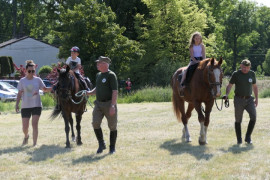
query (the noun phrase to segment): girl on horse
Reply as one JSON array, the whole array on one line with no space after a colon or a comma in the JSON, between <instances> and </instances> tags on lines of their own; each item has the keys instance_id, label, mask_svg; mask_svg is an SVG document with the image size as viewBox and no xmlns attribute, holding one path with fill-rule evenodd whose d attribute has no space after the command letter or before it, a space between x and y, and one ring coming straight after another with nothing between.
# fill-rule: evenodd
<instances>
[{"instance_id":1,"label":"girl on horse","mask_svg":"<svg viewBox=\"0 0 270 180\"><path fill-rule=\"evenodd\" d=\"M182 76L180 84L181 89L185 88L185 86L188 82L186 81L186 77L188 70L192 68L194 66L192 65L197 65L200 61L206 58L205 54L205 47L202 40L202 36L200 32L194 32L191 37L190 40L189 48L190 54L190 62L187 67L182 73Z\"/></svg>"}]
</instances>

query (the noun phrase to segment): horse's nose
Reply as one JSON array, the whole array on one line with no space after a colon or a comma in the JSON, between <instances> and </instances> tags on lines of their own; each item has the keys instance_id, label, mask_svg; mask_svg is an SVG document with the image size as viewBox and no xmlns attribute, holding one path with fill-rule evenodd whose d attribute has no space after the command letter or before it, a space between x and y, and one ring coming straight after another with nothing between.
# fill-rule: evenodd
<instances>
[{"instance_id":1,"label":"horse's nose","mask_svg":"<svg viewBox=\"0 0 270 180\"><path fill-rule=\"evenodd\" d=\"M216 97L220 97L221 93L218 92L216 95Z\"/></svg>"}]
</instances>

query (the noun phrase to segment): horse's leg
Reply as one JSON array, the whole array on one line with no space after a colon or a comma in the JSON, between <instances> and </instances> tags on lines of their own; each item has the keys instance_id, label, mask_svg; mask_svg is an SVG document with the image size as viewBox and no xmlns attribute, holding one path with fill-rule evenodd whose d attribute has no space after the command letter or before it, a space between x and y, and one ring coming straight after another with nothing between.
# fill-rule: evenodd
<instances>
[{"instance_id":1,"label":"horse's leg","mask_svg":"<svg viewBox=\"0 0 270 180\"><path fill-rule=\"evenodd\" d=\"M82 113L76 113L76 126L77 134L77 138L76 142L77 140L77 145L82 145L83 144L81 140L81 125L80 125L82 117Z\"/></svg>"},{"instance_id":2,"label":"horse's leg","mask_svg":"<svg viewBox=\"0 0 270 180\"><path fill-rule=\"evenodd\" d=\"M188 126L187 126L189 118L191 117L191 113L194 108L193 104L189 103L188 106L188 108L185 114L185 118L182 118L182 119L184 126L183 130L183 134L182 138L185 138L186 140L186 142L190 142L192 141L189 133Z\"/></svg>"},{"instance_id":3,"label":"horse's leg","mask_svg":"<svg viewBox=\"0 0 270 180\"><path fill-rule=\"evenodd\" d=\"M69 124L69 116L64 113L63 112L63 116L65 125L66 141L66 148L70 148L69 133L70 129Z\"/></svg>"},{"instance_id":4,"label":"horse's leg","mask_svg":"<svg viewBox=\"0 0 270 180\"><path fill-rule=\"evenodd\" d=\"M205 130L204 126L205 118L202 112L201 107L201 102L196 101L194 104L196 110L198 114L198 119L201 126L199 140L199 144L201 145L205 145L206 141L205 136Z\"/></svg>"},{"instance_id":5,"label":"horse's leg","mask_svg":"<svg viewBox=\"0 0 270 180\"><path fill-rule=\"evenodd\" d=\"M208 143L207 140L207 132L208 126L210 122L210 113L211 113L214 102L215 101L213 101L206 103L205 114L205 116L204 128L205 134L205 140L206 144Z\"/></svg>"},{"instance_id":6,"label":"horse's leg","mask_svg":"<svg viewBox=\"0 0 270 180\"><path fill-rule=\"evenodd\" d=\"M72 135L71 134L72 140L74 143L76 139L75 137L73 125L73 121L72 114L71 115L69 121L71 127L71 131Z\"/></svg>"}]
</instances>

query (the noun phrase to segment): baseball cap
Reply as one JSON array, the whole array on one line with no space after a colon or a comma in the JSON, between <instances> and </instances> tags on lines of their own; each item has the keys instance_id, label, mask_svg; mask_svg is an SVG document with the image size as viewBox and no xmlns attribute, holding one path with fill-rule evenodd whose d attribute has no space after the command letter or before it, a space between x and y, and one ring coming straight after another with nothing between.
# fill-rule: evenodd
<instances>
[{"instance_id":1,"label":"baseball cap","mask_svg":"<svg viewBox=\"0 0 270 180\"><path fill-rule=\"evenodd\" d=\"M79 47L75 46L71 48L70 51L73 52L80 52L80 51Z\"/></svg>"},{"instance_id":2,"label":"baseball cap","mask_svg":"<svg viewBox=\"0 0 270 180\"><path fill-rule=\"evenodd\" d=\"M98 58L99 59L94 62L105 62L109 64L111 64L111 59L109 57L101 56Z\"/></svg>"},{"instance_id":3,"label":"baseball cap","mask_svg":"<svg viewBox=\"0 0 270 180\"><path fill-rule=\"evenodd\" d=\"M251 62L247 59L244 60L240 63L243 64L245 66L251 66Z\"/></svg>"}]
</instances>

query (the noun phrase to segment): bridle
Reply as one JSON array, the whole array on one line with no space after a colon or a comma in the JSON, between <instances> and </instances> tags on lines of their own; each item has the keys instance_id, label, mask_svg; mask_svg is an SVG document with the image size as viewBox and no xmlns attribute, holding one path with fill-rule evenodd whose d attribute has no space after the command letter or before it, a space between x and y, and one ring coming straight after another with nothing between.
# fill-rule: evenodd
<instances>
[{"instance_id":1,"label":"bridle","mask_svg":"<svg viewBox=\"0 0 270 180\"><path fill-rule=\"evenodd\" d=\"M212 67L208 66L208 82L210 86L210 92L213 98L215 99L216 97L214 90L215 85L216 86L220 86L220 90L222 86L222 82L216 82L218 81L212 82L211 79L211 73L213 73L213 71L215 68L211 68ZM219 69L222 75L222 71L220 67L216 68L218 69ZM210 69L214 69L212 70Z\"/></svg>"}]
</instances>

